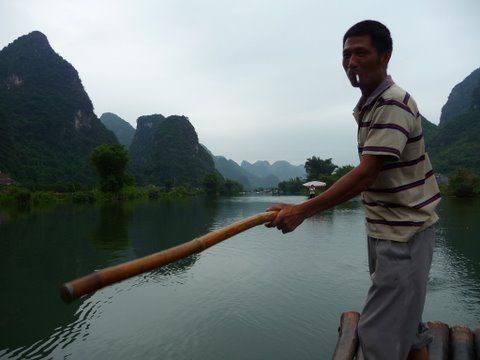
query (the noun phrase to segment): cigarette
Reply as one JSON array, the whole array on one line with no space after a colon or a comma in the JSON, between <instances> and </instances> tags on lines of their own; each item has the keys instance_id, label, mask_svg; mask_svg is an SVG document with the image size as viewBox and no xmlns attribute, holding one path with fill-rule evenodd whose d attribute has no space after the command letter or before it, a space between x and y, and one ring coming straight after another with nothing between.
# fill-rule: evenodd
<instances>
[{"instance_id":1,"label":"cigarette","mask_svg":"<svg viewBox=\"0 0 480 360\"><path fill-rule=\"evenodd\" d=\"M356 82L359 83L360 82L359 77L358 73L357 75L356 73L355 78Z\"/></svg>"}]
</instances>

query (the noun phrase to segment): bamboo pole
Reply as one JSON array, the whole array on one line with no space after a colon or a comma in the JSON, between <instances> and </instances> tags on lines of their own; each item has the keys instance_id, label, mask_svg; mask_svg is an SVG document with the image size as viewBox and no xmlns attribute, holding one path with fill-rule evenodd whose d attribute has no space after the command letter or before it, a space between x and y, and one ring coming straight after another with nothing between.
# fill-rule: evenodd
<instances>
[{"instance_id":1,"label":"bamboo pole","mask_svg":"<svg viewBox=\"0 0 480 360\"><path fill-rule=\"evenodd\" d=\"M227 226L172 248L121 264L103 269L64 284L60 287L60 296L66 302L70 302L82 296L95 291L109 285L134 276L168 264L193 254L198 253L216 244L233 236L258 225L272 221L276 217L277 211L270 211L268 212L260 213Z\"/></svg>"},{"instance_id":2,"label":"bamboo pole","mask_svg":"<svg viewBox=\"0 0 480 360\"><path fill-rule=\"evenodd\" d=\"M450 330L447 324L442 322L436 321L434 322L429 322L427 323L433 336L433 340L428 347L429 359L440 360L448 360L449 352L449 332Z\"/></svg>"},{"instance_id":3,"label":"bamboo pole","mask_svg":"<svg viewBox=\"0 0 480 360\"><path fill-rule=\"evenodd\" d=\"M342 313L340 323L339 332L339 336L334 354L333 355L333 360L352 360L357 352L358 344L357 326L360 316L359 312L352 311Z\"/></svg>"}]
</instances>

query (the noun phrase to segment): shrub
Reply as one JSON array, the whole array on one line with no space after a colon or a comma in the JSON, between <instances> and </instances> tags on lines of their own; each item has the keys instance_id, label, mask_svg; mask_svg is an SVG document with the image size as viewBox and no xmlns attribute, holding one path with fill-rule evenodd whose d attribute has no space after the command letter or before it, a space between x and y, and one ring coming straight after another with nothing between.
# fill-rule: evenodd
<instances>
[{"instance_id":1,"label":"shrub","mask_svg":"<svg viewBox=\"0 0 480 360\"><path fill-rule=\"evenodd\" d=\"M477 176L470 171L464 168L459 168L450 179L448 187L448 192L453 195L459 197L472 197L480 194L480 177Z\"/></svg>"},{"instance_id":2,"label":"shrub","mask_svg":"<svg viewBox=\"0 0 480 360\"><path fill-rule=\"evenodd\" d=\"M72 202L75 203L94 203L97 199L97 198L96 194L92 191L80 191L72 193Z\"/></svg>"},{"instance_id":3,"label":"shrub","mask_svg":"<svg viewBox=\"0 0 480 360\"><path fill-rule=\"evenodd\" d=\"M55 194L51 192L41 191L37 191L32 193L32 203L36 205L49 204L57 202L60 198Z\"/></svg>"},{"instance_id":4,"label":"shrub","mask_svg":"<svg viewBox=\"0 0 480 360\"><path fill-rule=\"evenodd\" d=\"M150 186L152 187L148 187L146 191L147 193L147 197L152 200L155 200L161 198L165 193L165 191L163 191L159 188L155 186Z\"/></svg>"}]
</instances>

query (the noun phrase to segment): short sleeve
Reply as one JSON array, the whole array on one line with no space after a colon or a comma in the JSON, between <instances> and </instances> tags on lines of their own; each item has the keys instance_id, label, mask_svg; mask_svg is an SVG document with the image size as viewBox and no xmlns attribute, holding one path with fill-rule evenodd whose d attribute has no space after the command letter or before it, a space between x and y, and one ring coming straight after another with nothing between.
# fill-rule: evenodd
<instances>
[{"instance_id":1,"label":"short sleeve","mask_svg":"<svg viewBox=\"0 0 480 360\"><path fill-rule=\"evenodd\" d=\"M415 121L415 117L409 107L400 101L379 99L379 104L372 115L371 121L368 131L367 136L362 148L359 149L361 155L379 155L392 157L398 160L401 155L409 137L410 131Z\"/></svg>"}]
</instances>

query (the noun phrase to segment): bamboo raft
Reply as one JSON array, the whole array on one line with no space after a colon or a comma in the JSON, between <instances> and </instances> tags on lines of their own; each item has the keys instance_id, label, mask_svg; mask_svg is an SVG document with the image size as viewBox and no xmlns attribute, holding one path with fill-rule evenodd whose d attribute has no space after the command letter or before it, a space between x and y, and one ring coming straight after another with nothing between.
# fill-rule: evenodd
<instances>
[{"instance_id":1,"label":"bamboo raft","mask_svg":"<svg viewBox=\"0 0 480 360\"><path fill-rule=\"evenodd\" d=\"M450 327L442 322L436 321L427 323L430 329L434 339L428 348L430 360L446 360L450 359L459 360L480 360L480 328L473 331L467 327L462 325ZM339 336L333 357L334 360L340 360L363 359L359 345L357 333L357 326L360 316L359 312L349 311L342 314L340 321Z\"/></svg>"}]
</instances>

